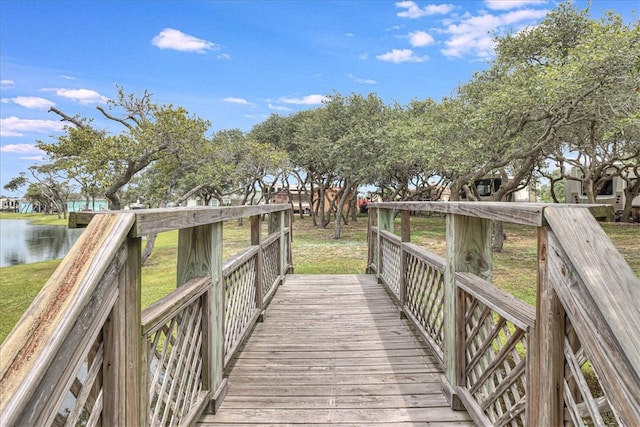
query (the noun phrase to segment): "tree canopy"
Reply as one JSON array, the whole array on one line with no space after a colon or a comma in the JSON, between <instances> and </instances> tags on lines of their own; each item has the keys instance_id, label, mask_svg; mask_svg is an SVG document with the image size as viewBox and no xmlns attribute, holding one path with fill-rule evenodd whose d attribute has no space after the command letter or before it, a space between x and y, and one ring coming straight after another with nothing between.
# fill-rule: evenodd
<instances>
[{"instance_id":1,"label":"tree canopy","mask_svg":"<svg viewBox=\"0 0 640 427\"><path fill-rule=\"evenodd\" d=\"M268 202L275 186L298 187L312 201L314 222L323 227L334 221L334 237L340 237L340 224L347 222L352 198L362 186L374 186L382 197L393 200L431 197L433 191L450 188L453 200L464 194L474 200L473 181L488 175L501 176L501 186L493 195L495 200L509 200L511 194L524 186L548 179L548 192L554 199L564 179L580 180L590 201L614 175L625 180L628 205L639 192L640 124L640 29L638 22L626 23L612 11L600 20L590 19L588 10L577 10L569 3L562 3L537 26L495 38L495 56L451 96L441 100L415 99L405 105L385 103L377 94L328 94L322 106L288 115L273 114L246 133L235 128L211 133L210 122L188 113L184 108L155 104L147 91L137 97L118 86L116 98L97 110L100 121L117 125L109 129L97 127L94 118L69 115L52 107L51 111L67 124L64 134L52 141L38 143L51 163L32 170L32 178L18 177L9 184L14 188L38 181L43 194L53 194L56 180L61 194L50 198L62 199L65 191L77 191L87 198L104 195L114 210L141 198L147 206L178 205L196 197L204 204L236 194L246 203ZM324 194L335 189L331 203ZM570 175L569 168L579 169L581 173Z\"/></svg>"}]
</instances>

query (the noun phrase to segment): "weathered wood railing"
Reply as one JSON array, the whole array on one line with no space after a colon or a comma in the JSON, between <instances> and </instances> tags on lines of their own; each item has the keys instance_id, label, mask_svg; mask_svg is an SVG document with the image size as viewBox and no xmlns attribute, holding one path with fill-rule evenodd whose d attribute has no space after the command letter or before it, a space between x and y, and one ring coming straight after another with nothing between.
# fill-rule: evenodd
<instances>
[{"instance_id":1,"label":"weathered wood railing","mask_svg":"<svg viewBox=\"0 0 640 427\"><path fill-rule=\"evenodd\" d=\"M88 223L87 228L2 345L0 365L0 426L63 425L179 425L192 423L205 409L216 410L226 391L225 368L237 348L259 318L264 307L291 268L290 204L217 208L181 208L114 212L102 214L79 214L73 219L79 224ZM177 257L177 290L141 311L141 242L143 235L179 229ZM223 222L249 216L251 220L251 246L222 264ZM261 217L269 214L268 236L262 239Z\"/></svg>"},{"instance_id":2,"label":"weathered wood railing","mask_svg":"<svg viewBox=\"0 0 640 427\"><path fill-rule=\"evenodd\" d=\"M640 425L640 282L587 209L573 206L460 202L372 203L369 212L369 268L397 299L403 313L415 326L440 359L446 372L442 387L453 408L466 408L479 425L509 425L548 426L617 423L623 425ZM491 230L493 219L538 227L537 303L534 308L492 285ZM410 243L411 212L438 212L446 214L446 260ZM394 234L394 219L399 216L399 232ZM598 385L587 384L586 372Z\"/></svg>"}]
</instances>

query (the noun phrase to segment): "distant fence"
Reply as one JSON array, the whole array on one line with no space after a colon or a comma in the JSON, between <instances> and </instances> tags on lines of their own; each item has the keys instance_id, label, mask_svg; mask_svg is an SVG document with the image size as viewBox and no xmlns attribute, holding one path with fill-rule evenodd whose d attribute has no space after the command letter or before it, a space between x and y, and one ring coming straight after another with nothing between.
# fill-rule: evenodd
<instances>
[{"instance_id":1,"label":"distant fence","mask_svg":"<svg viewBox=\"0 0 640 427\"><path fill-rule=\"evenodd\" d=\"M446 371L442 387L452 407L468 410L478 425L603 425L607 424L640 425L640 282L598 224L587 207L485 202L400 202L371 204L369 214L369 268L397 299L403 311L437 355ZM492 220L538 227L537 305L533 307L492 285L492 263L491 240ZM412 212L438 212L446 214L446 258L439 257L410 242ZM591 370L596 386L588 384L586 376Z\"/></svg>"}]
</instances>

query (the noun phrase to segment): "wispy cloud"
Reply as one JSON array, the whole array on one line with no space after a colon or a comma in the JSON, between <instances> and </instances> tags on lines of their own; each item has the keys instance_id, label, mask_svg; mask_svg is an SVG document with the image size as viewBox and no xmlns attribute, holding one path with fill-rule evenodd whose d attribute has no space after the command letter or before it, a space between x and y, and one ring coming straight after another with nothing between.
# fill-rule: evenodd
<instances>
[{"instance_id":1,"label":"wispy cloud","mask_svg":"<svg viewBox=\"0 0 640 427\"><path fill-rule=\"evenodd\" d=\"M428 33L424 31L416 31L408 34L409 44L414 47L423 47L431 45L435 43L434 37Z\"/></svg>"},{"instance_id":2,"label":"wispy cloud","mask_svg":"<svg viewBox=\"0 0 640 427\"><path fill-rule=\"evenodd\" d=\"M20 156L18 157L22 160L34 161L39 162L45 162L47 159L48 158L44 155L38 155L34 156Z\"/></svg>"},{"instance_id":3,"label":"wispy cloud","mask_svg":"<svg viewBox=\"0 0 640 427\"><path fill-rule=\"evenodd\" d=\"M308 95L301 98L289 97L283 97L278 100L286 104L305 105L316 105L321 104L328 99L328 98L323 95L315 94L311 94L313 95Z\"/></svg>"},{"instance_id":4,"label":"wispy cloud","mask_svg":"<svg viewBox=\"0 0 640 427\"><path fill-rule=\"evenodd\" d=\"M223 60L230 60L231 58L231 56L227 53L221 53L217 55L216 54L216 58Z\"/></svg>"},{"instance_id":5,"label":"wispy cloud","mask_svg":"<svg viewBox=\"0 0 640 427\"><path fill-rule=\"evenodd\" d=\"M35 145L31 144L8 144L0 147L0 152L9 153L27 154L34 153L42 153L42 151L38 149Z\"/></svg>"},{"instance_id":6,"label":"wispy cloud","mask_svg":"<svg viewBox=\"0 0 640 427\"><path fill-rule=\"evenodd\" d=\"M64 125L61 121L29 119L21 119L14 116L0 119L0 136L7 137L22 137L26 133L41 133L58 132L63 130Z\"/></svg>"},{"instance_id":7,"label":"wispy cloud","mask_svg":"<svg viewBox=\"0 0 640 427\"><path fill-rule=\"evenodd\" d=\"M7 104L12 103L29 109L44 110L48 110L52 106L56 106L55 102L39 97L30 97L18 96L20 97L6 98L2 98L0 102Z\"/></svg>"},{"instance_id":8,"label":"wispy cloud","mask_svg":"<svg viewBox=\"0 0 640 427\"><path fill-rule=\"evenodd\" d=\"M60 75L61 78L67 80L76 80L76 78L72 76L66 75Z\"/></svg>"},{"instance_id":9,"label":"wispy cloud","mask_svg":"<svg viewBox=\"0 0 640 427\"><path fill-rule=\"evenodd\" d=\"M284 106L275 105L270 103L268 103L268 108L275 111L291 111L291 108Z\"/></svg>"},{"instance_id":10,"label":"wispy cloud","mask_svg":"<svg viewBox=\"0 0 640 427\"><path fill-rule=\"evenodd\" d=\"M100 94L96 91L89 89L77 89L55 88L46 88L42 91L50 92L54 92L58 96L75 101L83 105L91 104L96 103L106 103L108 100L108 98Z\"/></svg>"},{"instance_id":11,"label":"wispy cloud","mask_svg":"<svg viewBox=\"0 0 640 427\"><path fill-rule=\"evenodd\" d=\"M231 97L227 97L223 99L224 102L237 104L244 105L252 105L250 102L243 98Z\"/></svg>"},{"instance_id":12,"label":"wispy cloud","mask_svg":"<svg viewBox=\"0 0 640 427\"><path fill-rule=\"evenodd\" d=\"M3 79L1 80L0 81L0 87L3 88L7 88L14 87L15 85L15 81L7 79Z\"/></svg>"},{"instance_id":13,"label":"wispy cloud","mask_svg":"<svg viewBox=\"0 0 640 427\"><path fill-rule=\"evenodd\" d=\"M509 10L522 7L540 5L548 3L548 0L485 0L485 4L489 9L496 10Z\"/></svg>"},{"instance_id":14,"label":"wispy cloud","mask_svg":"<svg viewBox=\"0 0 640 427\"><path fill-rule=\"evenodd\" d=\"M496 15L488 13L476 16L465 16L460 22L448 24L442 32L450 36L444 43L446 48L440 50L444 56L459 58L467 56L474 56L480 58L487 58L492 56L494 52L493 34L508 29L518 30L534 23L546 16L548 10L540 9L524 9Z\"/></svg>"},{"instance_id":15,"label":"wispy cloud","mask_svg":"<svg viewBox=\"0 0 640 427\"><path fill-rule=\"evenodd\" d=\"M165 28L157 35L152 40L152 44L161 49L168 49L186 52L204 53L217 47L215 43L186 34L176 29L170 28Z\"/></svg>"},{"instance_id":16,"label":"wispy cloud","mask_svg":"<svg viewBox=\"0 0 640 427\"><path fill-rule=\"evenodd\" d=\"M376 56L376 58L382 61L396 63L412 62L413 63L423 62L427 60L427 57L420 57L415 54L415 52L410 49L392 49L392 51Z\"/></svg>"},{"instance_id":17,"label":"wispy cloud","mask_svg":"<svg viewBox=\"0 0 640 427\"><path fill-rule=\"evenodd\" d=\"M454 10L455 6L451 4L445 4L435 5L433 4L427 5L422 8L417 5L415 1L402 1L395 3L395 6L406 10L397 13L397 16L405 18L414 19L420 18L425 16L442 15L447 14Z\"/></svg>"},{"instance_id":18,"label":"wispy cloud","mask_svg":"<svg viewBox=\"0 0 640 427\"><path fill-rule=\"evenodd\" d=\"M369 79L361 78L357 77L352 74L347 74L347 78L357 83L364 84L377 84L377 81L373 79Z\"/></svg>"}]
</instances>

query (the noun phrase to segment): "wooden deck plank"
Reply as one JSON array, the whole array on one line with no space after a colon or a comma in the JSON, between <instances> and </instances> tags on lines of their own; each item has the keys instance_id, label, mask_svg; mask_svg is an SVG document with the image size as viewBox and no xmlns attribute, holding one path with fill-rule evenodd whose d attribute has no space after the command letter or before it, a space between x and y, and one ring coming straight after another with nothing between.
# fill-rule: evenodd
<instances>
[{"instance_id":1,"label":"wooden deck plank","mask_svg":"<svg viewBox=\"0 0 640 427\"><path fill-rule=\"evenodd\" d=\"M244 344L229 373L229 387L227 396L217 415L205 415L199 421L202 426L321 425L416 425L472 426L473 422L466 412L451 411L441 391L441 369L436 359L402 319L388 295L372 275L290 275L275 295L265 314L265 322L257 325L252 335Z\"/></svg>"}]
</instances>

